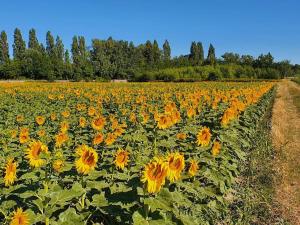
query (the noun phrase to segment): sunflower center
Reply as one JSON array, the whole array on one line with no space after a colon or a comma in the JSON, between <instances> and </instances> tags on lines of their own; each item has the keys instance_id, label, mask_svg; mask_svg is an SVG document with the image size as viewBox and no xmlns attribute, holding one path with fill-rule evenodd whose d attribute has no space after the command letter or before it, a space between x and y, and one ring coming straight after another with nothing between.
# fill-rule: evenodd
<instances>
[{"instance_id":1,"label":"sunflower center","mask_svg":"<svg viewBox=\"0 0 300 225\"><path fill-rule=\"evenodd\" d=\"M38 158L42 150L40 146L35 146L32 152L33 157L36 159Z\"/></svg>"},{"instance_id":2,"label":"sunflower center","mask_svg":"<svg viewBox=\"0 0 300 225\"><path fill-rule=\"evenodd\" d=\"M90 166L94 163L94 157L93 153L89 152L86 152L83 157L83 161Z\"/></svg>"}]
</instances>

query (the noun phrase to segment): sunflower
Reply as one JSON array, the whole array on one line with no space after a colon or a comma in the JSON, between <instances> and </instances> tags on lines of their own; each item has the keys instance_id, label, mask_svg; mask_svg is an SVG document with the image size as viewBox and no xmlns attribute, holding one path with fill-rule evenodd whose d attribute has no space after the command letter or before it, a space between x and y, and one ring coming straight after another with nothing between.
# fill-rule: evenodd
<instances>
[{"instance_id":1,"label":"sunflower","mask_svg":"<svg viewBox=\"0 0 300 225\"><path fill-rule=\"evenodd\" d=\"M27 143L29 140L30 139L29 134L29 129L27 128L22 128L20 131L19 138L19 142L22 144Z\"/></svg>"},{"instance_id":2,"label":"sunflower","mask_svg":"<svg viewBox=\"0 0 300 225\"><path fill-rule=\"evenodd\" d=\"M84 117L80 117L79 121L79 125L82 129L83 128L86 126L86 119Z\"/></svg>"},{"instance_id":3,"label":"sunflower","mask_svg":"<svg viewBox=\"0 0 300 225\"><path fill-rule=\"evenodd\" d=\"M39 137L41 137L45 136L46 133L44 129L40 130L37 132L37 133Z\"/></svg>"},{"instance_id":4,"label":"sunflower","mask_svg":"<svg viewBox=\"0 0 300 225\"><path fill-rule=\"evenodd\" d=\"M61 114L64 118L68 118L70 115L70 111L66 110L61 113Z\"/></svg>"},{"instance_id":5,"label":"sunflower","mask_svg":"<svg viewBox=\"0 0 300 225\"><path fill-rule=\"evenodd\" d=\"M42 125L45 123L45 117L41 116L37 116L35 119L37 124L41 126Z\"/></svg>"},{"instance_id":6,"label":"sunflower","mask_svg":"<svg viewBox=\"0 0 300 225\"><path fill-rule=\"evenodd\" d=\"M13 161L15 160L13 159L8 159L8 160L5 167L5 177L4 175L5 186L9 186L13 184L15 182L16 178L16 173L17 163Z\"/></svg>"},{"instance_id":7,"label":"sunflower","mask_svg":"<svg viewBox=\"0 0 300 225\"><path fill-rule=\"evenodd\" d=\"M149 163L145 166L141 180L144 183L148 182L147 183L147 191L150 193L155 193L159 192L162 186L164 185L166 177L168 173L168 163L166 162L161 158L159 158L155 157L153 161Z\"/></svg>"},{"instance_id":8,"label":"sunflower","mask_svg":"<svg viewBox=\"0 0 300 225\"><path fill-rule=\"evenodd\" d=\"M93 141L93 145L97 145L102 143L104 139L104 137L102 133L99 133L95 135Z\"/></svg>"},{"instance_id":9,"label":"sunflower","mask_svg":"<svg viewBox=\"0 0 300 225\"><path fill-rule=\"evenodd\" d=\"M157 127L160 129L165 129L169 127L172 122L170 117L167 115L160 115L157 123Z\"/></svg>"},{"instance_id":10,"label":"sunflower","mask_svg":"<svg viewBox=\"0 0 300 225\"><path fill-rule=\"evenodd\" d=\"M22 115L17 115L16 119L18 123L20 123L24 121L24 116Z\"/></svg>"},{"instance_id":11,"label":"sunflower","mask_svg":"<svg viewBox=\"0 0 300 225\"><path fill-rule=\"evenodd\" d=\"M62 121L60 124L60 130L62 133L66 133L68 131L69 127L69 123L66 121Z\"/></svg>"},{"instance_id":12,"label":"sunflower","mask_svg":"<svg viewBox=\"0 0 300 225\"><path fill-rule=\"evenodd\" d=\"M214 157L218 155L220 153L221 145L218 141L214 141L214 143L212 149L212 154Z\"/></svg>"},{"instance_id":13,"label":"sunflower","mask_svg":"<svg viewBox=\"0 0 300 225\"><path fill-rule=\"evenodd\" d=\"M56 114L57 113L51 113L50 117L51 121L55 121L57 117Z\"/></svg>"},{"instance_id":14,"label":"sunflower","mask_svg":"<svg viewBox=\"0 0 300 225\"><path fill-rule=\"evenodd\" d=\"M17 137L18 131L16 130L11 130L10 132L12 140L13 139Z\"/></svg>"},{"instance_id":15,"label":"sunflower","mask_svg":"<svg viewBox=\"0 0 300 225\"><path fill-rule=\"evenodd\" d=\"M181 140L185 140L187 136L185 133L178 133L176 136L177 139Z\"/></svg>"},{"instance_id":16,"label":"sunflower","mask_svg":"<svg viewBox=\"0 0 300 225\"><path fill-rule=\"evenodd\" d=\"M39 141L34 141L29 144L29 148L26 151L26 157L29 161L30 166L35 167L35 168L40 167L44 164L45 164L45 160L41 158L41 154L44 153L48 154L48 148L46 145Z\"/></svg>"},{"instance_id":17,"label":"sunflower","mask_svg":"<svg viewBox=\"0 0 300 225\"><path fill-rule=\"evenodd\" d=\"M76 153L78 157L79 155L79 159L76 160L76 168L78 172L79 173L83 174L87 174L94 169L98 160L98 155L96 151L92 148L85 145L81 145L81 146L77 148Z\"/></svg>"},{"instance_id":18,"label":"sunflower","mask_svg":"<svg viewBox=\"0 0 300 225\"><path fill-rule=\"evenodd\" d=\"M172 182L173 182L179 179L184 168L185 164L184 156L178 152L174 152L176 153L169 153L167 157L168 165L168 179Z\"/></svg>"},{"instance_id":19,"label":"sunflower","mask_svg":"<svg viewBox=\"0 0 300 225\"><path fill-rule=\"evenodd\" d=\"M68 142L68 135L65 133L60 133L56 135L55 138L56 141L55 146L57 147L61 147L67 140Z\"/></svg>"},{"instance_id":20,"label":"sunflower","mask_svg":"<svg viewBox=\"0 0 300 225\"><path fill-rule=\"evenodd\" d=\"M108 133L106 138L105 141L106 145L110 145L114 143L116 139L116 138L115 134L111 133Z\"/></svg>"},{"instance_id":21,"label":"sunflower","mask_svg":"<svg viewBox=\"0 0 300 225\"><path fill-rule=\"evenodd\" d=\"M18 208L13 214L12 221L11 219L10 225L27 225L31 224L29 222L29 218L28 214L21 209L22 208Z\"/></svg>"},{"instance_id":22,"label":"sunflower","mask_svg":"<svg viewBox=\"0 0 300 225\"><path fill-rule=\"evenodd\" d=\"M115 160L114 162L117 168L124 170L124 167L128 164L129 152L125 150L119 149L116 154L115 156Z\"/></svg>"},{"instance_id":23,"label":"sunflower","mask_svg":"<svg viewBox=\"0 0 300 225\"><path fill-rule=\"evenodd\" d=\"M96 112L95 108L93 107L89 107L88 110L88 114L91 118L92 115L93 117Z\"/></svg>"},{"instance_id":24,"label":"sunflower","mask_svg":"<svg viewBox=\"0 0 300 225\"><path fill-rule=\"evenodd\" d=\"M120 126L116 128L114 132L114 135L117 137L121 136L125 131L121 126Z\"/></svg>"},{"instance_id":25,"label":"sunflower","mask_svg":"<svg viewBox=\"0 0 300 225\"><path fill-rule=\"evenodd\" d=\"M52 165L53 168L55 172L59 173L60 171L61 173L61 169L62 169L64 165L64 161L60 159L58 159L54 161Z\"/></svg>"},{"instance_id":26,"label":"sunflower","mask_svg":"<svg viewBox=\"0 0 300 225\"><path fill-rule=\"evenodd\" d=\"M190 107L187 111L187 117L190 118L192 118L195 114L196 116L196 110L192 107Z\"/></svg>"},{"instance_id":27,"label":"sunflower","mask_svg":"<svg viewBox=\"0 0 300 225\"><path fill-rule=\"evenodd\" d=\"M99 117L95 119L92 121L92 128L99 131L100 130L102 130L104 128L106 121L104 117Z\"/></svg>"},{"instance_id":28,"label":"sunflower","mask_svg":"<svg viewBox=\"0 0 300 225\"><path fill-rule=\"evenodd\" d=\"M199 132L197 135L197 144L203 146L208 146L209 142L210 142L211 136L210 129L206 127L203 127Z\"/></svg>"},{"instance_id":29,"label":"sunflower","mask_svg":"<svg viewBox=\"0 0 300 225\"><path fill-rule=\"evenodd\" d=\"M195 160L191 160L190 163L190 164L189 168L188 173L191 177L195 176L199 168L199 167L196 161Z\"/></svg>"}]
</instances>

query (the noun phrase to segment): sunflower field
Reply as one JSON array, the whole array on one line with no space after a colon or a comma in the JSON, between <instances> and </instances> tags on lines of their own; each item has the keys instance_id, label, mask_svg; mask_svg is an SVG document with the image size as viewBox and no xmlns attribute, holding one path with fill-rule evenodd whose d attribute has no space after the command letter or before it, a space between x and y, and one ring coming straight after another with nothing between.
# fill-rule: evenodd
<instances>
[{"instance_id":1,"label":"sunflower field","mask_svg":"<svg viewBox=\"0 0 300 225\"><path fill-rule=\"evenodd\" d=\"M247 152L253 144L250 139L255 133L256 125L273 95L274 82L240 83L203 82L199 83L53 83L25 82L23 83L0 83L0 224L24 225L33 224L71 224L132 224L136 225L183 224L215 224L224 218L231 200L228 196L232 193L232 187L239 172L240 165L247 156Z\"/></svg>"}]
</instances>

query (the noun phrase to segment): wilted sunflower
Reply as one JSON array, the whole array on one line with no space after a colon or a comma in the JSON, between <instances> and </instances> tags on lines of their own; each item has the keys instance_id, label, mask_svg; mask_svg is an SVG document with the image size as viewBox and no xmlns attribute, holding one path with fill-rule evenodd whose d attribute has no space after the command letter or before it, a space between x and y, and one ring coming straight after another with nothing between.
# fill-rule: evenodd
<instances>
[{"instance_id":1,"label":"wilted sunflower","mask_svg":"<svg viewBox=\"0 0 300 225\"><path fill-rule=\"evenodd\" d=\"M4 175L5 186L9 186L13 184L15 182L16 178L16 173L17 163L13 161L15 160L13 159L8 159L8 160L5 167L5 177Z\"/></svg>"},{"instance_id":2,"label":"wilted sunflower","mask_svg":"<svg viewBox=\"0 0 300 225\"><path fill-rule=\"evenodd\" d=\"M185 163L184 156L178 152L174 152L176 153L169 153L167 157L168 165L168 179L172 182L176 181L176 180L180 179L181 175L181 173L183 170L185 166Z\"/></svg>"},{"instance_id":3,"label":"wilted sunflower","mask_svg":"<svg viewBox=\"0 0 300 225\"><path fill-rule=\"evenodd\" d=\"M95 135L93 141L93 145L97 145L103 142L104 138L103 134L101 133L99 133Z\"/></svg>"},{"instance_id":4,"label":"wilted sunflower","mask_svg":"<svg viewBox=\"0 0 300 225\"><path fill-rule=\"evenodd\" d=\"M81 145L83 146L78 147L76 151L77 156L79 156L79 159L76 160L76 168L78 172L79 173L83 174L87 174L94 169L98 160L98 155L96 151L92 148L85 145Z\"/></svg>"},{"instance_id":5,"label":"wilted sunflower","mask_svg":"<svg viewBox=\"0 0 300 225\"><path fill-rule=\"evenodd\" d=\"M97 118L92 121L92 128L99 131L100 129L101 131L104 127L106 122L106 119L103 117L99 117Z\"/></svg>"},{"instance_id":6,"label":"wilted sunflower","mask_svg":"<svg viewBox=\"0 0 300 225\"><path fill-rule=\"evenodd\" d=\"M203 127L199 132L197 136L197 144L203 146L208 146L210 141L211 137L210 129L206 127Z\"/></svg>"},{"instance_id":7,"label":"wilted sunflower","mask_svg":"<svg viewBox=\"0 0 300 225\"><path fill-rule=\"evenodd\" d=\"M55 146L57 147L61 147L67 140L68 142L68 135L65 133L60 133L56 135L55 138L56 141Z\"/></svg>"},{"instance_id":8,"label":"wilted sunflower","mask_svg":"<svg viewBox=\"0 0 300 225\"><path fill-rule=\"evenodd\" d=\"M27 213L25 212L20 208L18 208L13 214L12 221L11 219L10 225L29 225L29 217Z\"/></svg>"},{"instance_id":9,"label":"wilted sunflower","mask_svg":"<svg viewBox=\"0 0 300 225\"><path fill-rule=\"evenodd\" d=\"M168 163L163 160L165 159L155 157L153 161L149 163L145 166L141 180L143 183L147 183L147 191L150 193L158 193L161 188L164 185L165 181L168 171Z\"/></svg>"},{"instance_id":10,"label":"wilted sunflower","mask_svg":"<svg viewBox=\"0 0 300 225\"><path fill-rule=\"evenodd\" d=\"M190 163L190 164L189 168L188 173L191 177L195 176L199 168L199 167L196 161L195 160L191 160Z\"/></svg>"},{"instance_id":11,"label":"wilted sunflower","mask_svg":"<svg viewBox=\"0 0 300 225\"><path fill-rule=\"evenodd\" d=\"M35 167L35 168L40 167L45 164L45 160L41 158L41 153L45 153L48 154L48 148L46 145L39 141L34 141L29 144L29 148L26 151L26 159L30 160L29 161L30 166Z\"/></svg>"},{"instance_id":12,"label":"wilted sunflower","mask_svg":"<svg viewBox=\"0 0 300 225\"><path fill-rule=\"evenodd\" d=\"M35 118L37 124L41 126L42 125L45 123L45 117L41 116L37 116L36 119Z\"/></svg>"},{"instance_id":13,"label":"wilted sunflower","mask_svg":"<svg viewBox=\"0 0 300 225\"><path fill-rule=\"evenodd\" d=\"M125 150L119 149L116 154L115 156L115 160L114 162L117 168L124 170L124 167L128 164L129 152Z\"/></svg>"},{"instance_id":14,"label":"wilted sunflower","mask_svg":"<svg viewBox=\"0 0 300 225\"><path fill-rule=\"evenodd\" d=\"M214 157L218 155L220 153L221 145L218 141L215 141L212 148L212 154Z\"/></svg>"}]
</instances>

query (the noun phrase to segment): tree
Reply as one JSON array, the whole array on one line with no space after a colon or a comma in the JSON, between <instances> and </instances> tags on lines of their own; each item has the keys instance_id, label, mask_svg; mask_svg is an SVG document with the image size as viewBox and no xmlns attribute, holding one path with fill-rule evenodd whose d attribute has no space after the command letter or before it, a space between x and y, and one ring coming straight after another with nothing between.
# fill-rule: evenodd
<instances>
[{"instance_id":1,"label":"tree","mask_svg":"<svg viewBox=\"0 0 300 225\"><path fill-rule=\"evenodd\" d=\"M61 78L66 79L67 79L67 80L71 78L72 74L72 65L70 59L70 55L68 50L66 50L64 54L64 68L63 77Z\"/></svg>"},{"instance_id":2,"label":"tree","mask_svg":"<svg viewBox=\"0 0 300 225\"><path fill-rule=\"evenodd\" d=\"M256 63L256 66L261 68L265 68L273 66L274 58L271 54L270 51L269 53L265 55L261 54L257 59L255 65Z\"/></svg>"},{"instance_id":3,"label":"tree","mask_svg":"<svg viewBox=\"0 0 300 225\"><path fill-rule=\"evenodd\" d=\"M207 63L211 65L215 65L216 63L215 49L212 44L210 44L207 57Z\"/></svg>"},{"instance_id":4,"label":"tree","mask_svg":"<svg viewBox=\"0 0 300 225\"><path fill-rule=\"evenodd\" d=\"M152 66L154 61L152 51L153 46L152 45L151 41L147 40L144 48L144 52L143 54L145 58L146 62L146 63L148 66Z\"/></svg>"},{"instance_id":5,"label":"tree","mask_svg":"<svg viewBox=\"0 0 300 225\"><path fill-rule=\"evenodd\" d=\"M230 64L238 64L240 62L240 58L239 54L228 52L227 52L223 54L222 57L223 58L225 63Z\"/></svg>"},{"instance_id":6,"label":"tree","mask_svg":"<svg viewBox=\"0 0 300 225\"><path fill-rule=\"evenodd\" d=\"M5 63L9 61L9 48L7 39L7 35L5 31L2 31L0 35L0 64L1 64Z\"/></svg>"},{"instance_id":7,"label":"tree","mask_svg":"<svg viewBox=\"0 0 300 225\"><path fill-rule=\"evenodd\" d=\"M55 57L60 61L64 61L64 46L62 41L60 37L58 36L57 35L54 49L55 53Z\"/></svg>"},{"instance_id":8,"label":"tree","mask_svg":"<svg viewBox=\"0 0 300 225\"><path fill-rule=\"evenodd\" d=\"M253 66L254 62L255 61L253 56L249 55L242 55L240 60L243 65Z\"/></svg>"},{"instance_id":9,"label":"tree","mask_svg":"<svg viewBox=\"0 0 300 225\"><path fill-rule=\"evenodd\" d=\"M189 58L192 64L193 65L197 65L199 61L199 53L198 44L197 46L196 42L193 41L190 48L190 54Z\"/></svg>"},{"instance_id":10,"label":"tree","mask_svg":"<svg viewBox=\"0 0 300 225\"><path fill-rule=\"evenodd\" d=\"M46 51L49 57L51 58L55 58L55 48L54 37L52 35L50 31L48 31L46 35Z\"/></svg>"},{"instance_id":11,"label":"tree","mask_svg":"<svg viewBox=\"0 0 300 225\"><path fill-rule=\"evenodd\" d=\"M79 60L79 49L78 40L77 36L74 36L72 40L71 52L72 54L72 60L74 64L78 64Z\"/></svg>"},{"instance_id":12,"label":"tree","mask_svg":"<svg viewBox=\"0 0 300 225\"><path fill-rule=\"evenodd\" d=\"M159 48L158 44L156 40L154 40L152 48L153 62L155 66L158 66L160 62L161 58L161 52Z\"/></svg>"},{"instance_id":13,"label":"tree","mask_svg":"<svg viewBox=\"0 0 300 225\"><path fill-rule=\"evenodd\" d=\"M198 55L199 64L202 65L204 61L204 51L203 47L202 42L198 42L197 44L198 52L199 57Z\"/></svg>"},{"instance_id":14,"label":"tree","mask_svg":"<svg viewBox=\"0 0 300 225\"><path fill-rule=\"evenodd\" d=\"M168 40L165 40L164 44L163 45L163 58L165 62L169 62L171 59L171 50Z\"/></svg>"},{"instance_id":15,"label":"tree","mask_svg":"<svg viewBox=\"0 0 300 225\"><path fill-rule=\"evenodd\" d=\"M26 45L24 40L23 39L21 32L17 27L14 32L14 38L13 51L13 55L15 60L22 60L24 57L25 52L26 48Z\"/></svg>"},{"instance_id":16,"label":"tree","mask_svg":"<svg viewBox=\"0 0 300 225\"><path fill-rule=\"evenodd\" d=\"M29 37L28 48L38 50L40 50L40 46L38 40L36 36L36 32L35 29L31 29L29 32Z\"/></svg>"}]
</instances>

